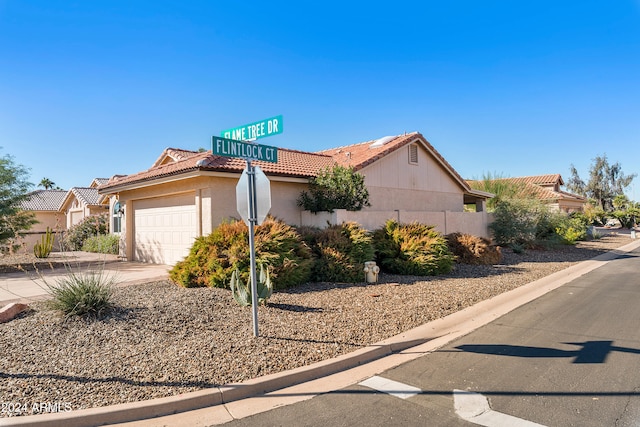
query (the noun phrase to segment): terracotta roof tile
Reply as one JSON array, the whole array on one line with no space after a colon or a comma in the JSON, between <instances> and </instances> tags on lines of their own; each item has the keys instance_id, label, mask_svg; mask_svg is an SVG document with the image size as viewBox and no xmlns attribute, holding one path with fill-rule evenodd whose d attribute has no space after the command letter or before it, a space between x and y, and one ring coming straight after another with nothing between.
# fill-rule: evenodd
<instances>
[{"instance_id":1,"label":"terracotta roof tile","mask_svg":"<svg viewBox=\"0 0 640 427\"><path fill-rule=\"evenodd\" d=\"M154 179L158 179L192 171L209 171L232 172L241 173L247 163L242 159L212 155L210 150L206 152L194 152L183 159L173 162L159 165L138 173L121 177L113 177L107 184L100 187L100 192L103 193L114 187L138 183ZM275 175L308 178L316 175L318 171L335 163L331 157L325 155L305 152L294 150L278 148L278 163L254 161L265 173Z\"/></svg>"},{"instance_id":2,"label":"terracotta roof tile","mask_svg":"<svg viewBox=\"0 0 640 427\"><path fill-rule=\"evenodd\" d=\"M547 175L529 176L525 177L503 178L497 179L492 181L507 181L523 185L523 194L534 196L538 199L544 201L567 200L586 201L586 198L581 196L557 189L555 189L564 183L560 174L549 174ZM469 184L475 181L468 180Z\"/></svg>"},{"instance_id":3,"label":"terracotta roof tile","mask_svg":"<svg viewBox=\"0 0 640 427\"><path fill-rule=\"evenodd\" d=\"M333 157L337 163L343 166L352 166L355 170L359 170L397 150L411 143L420 143L458 182L466 192L472 191L466 182L457 172L427 140L423 135L418 132L412 133L396 136L390 136L357 144L321 151L318 153L329 155Z\"/></svg>"},{"instance_id":4,"label":"terracotta roof tile","mask_svg":"<svg viewBox=\"0 0 640 427\"><path fill-rule=\"evenodd\" d=\"M564 184L564 183L560 174L548 174L544 175L540 175L522 177L506 178L503 179L508 179L514 182L530 183L532 184L544 186L555 185L559 186Z\"/></svg>"},{"instance_id":5,"label":"terracotta roof tile","mask_svg":"<svg viewBox=\"0 0 640 427\"><path fill-rule=\"evenodd\" d=\"M186 159L195 155L199 154L199 152L195 151L168 147L163 152L156 160L153 164L151 168L156 167L164 163L166 163L165 159L168 158L174 161L178 161Z\"/></svg>"},{"instance_id":6,"label":"terracotta roof tile","mask_svg":"<svg viewBox=\"0 0 640 427\"><path fill-rule=\"evenodd\" d=\"M109 179L110 178L94 178L90 186L91 187L95 188L96 187L108 183Z\"/></svg>"},{"instance_id":7,"label":"terracotta roof tile","mask_svg":"<svg viewBox=\"0 0 640 427\"><path fill-rule=\"evenodd\" d=\"M342 166L348 167L352 166L356 171L370 164L416 139L419 134L415 133L405 135L397 136L390 136L378 139L321 151L317 153L333 157L336 162Z\"/></svg>"},{"instance_id":8,"label":"terracotta roof tile","mask_svg":"<svg viewBox=\"0 0 640 427\"><path fill-rule=\"evenodd\" d=\"M466 192L473 192L466 182L419 132L395 136L391 136L365 142L312 153L282 148L278 149L278 163L254 161L265 173L273 175L306 178L316 176L319 171L338 163L343 166L353 166L355 170L359 170L410 143L417 143L422 145L458 182ZM121 177L114 176L107 184L100 187L100 193L106 193L115 188L126 185L133 185L147 181L181 174L193 171L201 171L240 172L245 168L245 161L241 159L212 155L211 151L203 152L197 152L167 148L150 169L134 174ZM176 161L163 163L168 156Z\"/></svg>"}]
</instances>

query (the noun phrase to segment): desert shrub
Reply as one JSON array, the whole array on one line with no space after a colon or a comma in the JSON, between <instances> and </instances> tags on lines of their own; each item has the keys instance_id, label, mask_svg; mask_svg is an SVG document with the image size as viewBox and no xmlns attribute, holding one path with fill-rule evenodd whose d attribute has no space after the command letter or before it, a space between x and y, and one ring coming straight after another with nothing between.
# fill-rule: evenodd
<instances>
[{"instance_id":1,"label":"desert shrub","mask_svg":"<svg viewBox=\"0 0 640 427\"><path fill-rule=\"evenodd\" d=\"M309 282L314 262L311 251L295 228L272 217L270 217L255 229L255 241L257 257L257 262L269 266L269 270L274 289L280 289ZM249 250L247 241L246 257L247 263L247 276L249 268Z\"/></svg>"},{"instance_id":2,"label":"desert shrub","mask_svg":"<svg viewBox=\"0 0 640 427\"><path fill-rule=\"evenodd\" d=\"M62 311L67 317L76 316L92 315L97 316L112 307L112 300L116 277L105 275L104 271L98 270L94 271L70 272L62 278L57 280L55 285L47 285L48 292L53 298L47 301L47 305L52 309Z\"/></svg>"},{"instance_id":3,"label":"desert shrub","mask_svg":"<svg viewBox=\"0 0 640 427\"><path fill-rule=\"evenodd\" d=\"M551 211L539 201L511 199L501 201L496 207L494 214L494 222L489 225L497 244L504 246L523 248L546 247L558 244L572 244L576 241L585 239L587 235L587 223L588 219L581 215L570 216L564 213Z\"/></svg>"},{"instance_id":4,"label":"desert shrub","mask_svg":"<svg viewBox=\"0 0 640 427\"><path fill-rule=\"evenodd\" d=\"M406 275L432 275L449 273L453 268L454 258L449 249L445 238L431 226L418 223L401 224L394 220L390 220L381 228L376 230L373 236L376 253L376 260L381 269L387 272Z\"/></svg>"},{"instance_id":5,"label":"desert shrub","mask_svg":"<svg viewBox=\"0 0 640 427\"><path fill-rule=\"evenodd\" d=\"M64 238L64 245L69 250L76 251L81 250L86 240L90 237L98 235L103 235L108 233L108 214L104 213L99 215L93 215L85 218L77 224L69 228L66 232Z\"/></svg>"},{"instance_id":6,"label":"desert shrub","mask_svg":"<svg viewBox=\"0 0 640 427\"><path fill-rule=\"evenodd\" d=\"M237 267L243 280L248 282L250 273L250 255L248 237L248 227L241 221L224 222L214 229L210 235L197 238L188 255L183 261L177 263L170 272L170 278L175 282L185 287L208 286L228 288L232 273ZM313 264L311 251L294 228L272 217L268 217L261 225L255 228L255 246L257 263L268 266L271 280L275 289L279 289L308 282Z\"/></svg>"},{"instance_id":7,"label":"desert shrub","mask_svg":"<svg viewBox=\"0 0 640 427\"><path fill-rule=\"evenodd\" d=\"M92 236L86 239L82 247L83 251L96 253L111 254L117 255L119 252L119 244L120 236L113 234L109 234L107 235L102 235Z\"/></svg>"},{"instance_id":8,"label":"desert shrub","mask_svg":"<svg viewBox=\"0 0 640 427\"><path fill-rule=\"evenodd\" d=\"M500 263L502 256L500 247L493 245L489 239L462 233L452 233L446 236L449 248L456 258L456 262L467 264L473 264L492 265Z\"/></svg>"},{"instance_id":9,"label":"desert shrub","mask_svg":"<svg viewBox=\"0 0 640 427\"><path fill-rule=\"evenodd\" d=\"M587 237L588 226L581 217L570 217L566 215L559 214L556 218L555 223L555 232L559 237L563 243L571 245L575 244L578 241L585 240Z\"/></svg>"},{"instance_id":10,"label":"desert shrub","mask_svg":"<svg viewBox=\"0 0 640 427\"><path fill-rule=\"evenodd\" d=\"M540 240L555 232L548 222L549 211L541 202L529 199L506 199L501 201L496 205L494 213L494 220L489 226L493 234L494 241L499 245L512 247L516 246L525 247L536 247L540 242Z\"/></svg>"},{"instance_id":11,"label":"desert shrub","mask_svg":"<svg viewBox=\"0 0 640 427\"><path fill-rule=\"evenodd\" d=\"M299 231L303 238L309 245L316 256L316 260L313 271L313 280L324 282L346 282L351 283L362 282L364 278L363 268L366 261L371 261L375 259L375 253L370 233L355 222L347 222L339 225L332 225L324 229L313 229L306 227Z\"/></svg>"}]
</instances>

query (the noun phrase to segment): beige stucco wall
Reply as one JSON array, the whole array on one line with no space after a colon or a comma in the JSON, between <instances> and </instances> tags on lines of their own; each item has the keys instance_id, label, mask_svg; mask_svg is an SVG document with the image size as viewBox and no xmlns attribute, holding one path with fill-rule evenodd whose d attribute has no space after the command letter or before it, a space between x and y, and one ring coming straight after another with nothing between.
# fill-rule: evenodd
<instances>
[{"instance_id":1,"label":"beige stucco wall","mask_svg":"<svg viewBox=\"0 0 640 427\"><path fill-rule=\"evenodd\" d=\"M389 218L406 223L415 221L435 226L437 230L444 234L459 232L485 237L489 236L487 212L464 212L464 189L452 176L422 145L418 145L418 161L416 165L409 162L409 146L403 147L359 171L365 176L365 184L369 192L371 206L357 212L351 212L344 210L336 210L333 214L325 213L313 214L309 212L301 213L301 224L319 227L325 227L327 223L338 224L347 221L357 222L367 229L372 230L381 227Z\"/></svg>"},{"instance_id":2,"label":"beige stucco wall","mask_svg":"<svg viewBox=\"0 0 640 427\"><path fill-rule=\"evenodd\" d=\"M141 188L119 192L118 199L125 208L125 212L122 223L121 240L121 255L132 260L133 234L126 231L133 230L132 214L134 200L153 198L188 192L195 192L197 235L208 235L220 223L231 218L240 219L236 206L236 186L241 174L218 174L220 175L199 176L178 180ZM270 214L290 224L296 225L300 224L300 209L296 206L296 201L301 191L307 188L306 180L270 177L271 207ZM115 197L110 204L116 203Z\"/></svg>"},{"instance_id":3,"label":"beige stucco wall","mask_svg":"<svg viewBox=\"0 0 640 427\"><path fill-rule=\"evenodd\" d=\"M418 165L409 162L409 147L403 147L359 171L365 176L365 183L369 191L371 206L359 212L340 211L337 217L330 219L333 224L345 221L356 221L368 229L375 229L392 217L403 222L418 221L434 225L444 233L459 231L481 236L487 236L486 213L464 213L464 188L422 145L418 145ZM154 184L147 187L119 191L118 198L126 210L122 225L121 241L123 254L131 260L134 234L126 232L133 229L132 215L133 209L132 201L146 198L161 197L187 192L195 192L197 235L208 235L219 223L230 218L241 218L236 209L236 186L241 174L212 172ZM300 193L308 188L307 180L268 176L271 183L271 207L270 214L292 225L326 225L326 219L301 210L296 203Z\"/></svg>"},{"instance_id":4,"label":"beige stucco wall","mask_svg":"<svg viewBox=\"0 0 640 427\"><path fill-rule=\"evenodd\" d=\"M332 213L322 212L316 214L306 211L302 214L302 225L312 226L322 228L326 227L327 223L338 224L345 222L356 222L360 224L366 229L372 231L382 226L387 220L392 219L402 223L418 222L429 225L433 225L440 233L445 234L456 232L464 233L482 237L490 237L488 225L492 219L491 214L484 212L422 212L398 210L392 211L358 211L354 212L343 210L336 210Z\"/></svg>"},{"instance_id":5,"label":"beige stucco wall","mask_svg":"<svg viewBox=\"0 0 640 427\"><path fill-rule=\"evenodd\" d=\"M35 243L40 242L42 237L46 233L47 227L51 228L56 235L54 242L54 250L59 250L59 241L62 234L66 228L66 219L63 213L55 211L36 211L35 213L38 223L34 224L30 230L25 235L20 242L21 247L18 252L23 252L32 253Z\"/></svg>"},{"instance_id":6,"label":"beige stucco wall","mask_svg":"<svg viewBox=\"0 0 640 427\"><path fill-rule=\"evenodd\" d=\"M365 177L365 183L370 195L371 207L363 209L367 211L377 211L398 210L435 212L440 211L463 211L463 189L439 163L426 151L422 145L418 145L418 164L409 163L409 146L403 147L395 152L364 168L360 171Z\"/></svg>"}]
</instances>

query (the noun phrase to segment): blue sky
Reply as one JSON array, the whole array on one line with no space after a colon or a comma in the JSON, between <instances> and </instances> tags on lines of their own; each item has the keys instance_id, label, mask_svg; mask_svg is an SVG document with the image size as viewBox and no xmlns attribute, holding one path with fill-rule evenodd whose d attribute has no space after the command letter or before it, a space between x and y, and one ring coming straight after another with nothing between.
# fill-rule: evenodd
<instances>
[{"instance_id":1,"label":"blue sky","mask_svg":"<svg viewBox=\"0 0 640 427\"><path fill-rule=\"evenodd\" d=\"M611 163L620 162L625 174L640 173L640 0L592 1L500 1L294 2L174 1L98 0L86 1L0 0L0 148L0 155L12 154L16 162L30 168L34 185L45 176L64 188L89 185L93 178L134 173L149 168L165 147L192 149L210 148L210 138L224 129L283 114L284 133L260 141L278 147L315 151L419 130L464 178L480 178L486 173L507 177L559 173L568 180L571 163L586 180L593 157L606 155ZM640 200L640 177L627 192L635 200Z\"/></svg>"}]
</instances>

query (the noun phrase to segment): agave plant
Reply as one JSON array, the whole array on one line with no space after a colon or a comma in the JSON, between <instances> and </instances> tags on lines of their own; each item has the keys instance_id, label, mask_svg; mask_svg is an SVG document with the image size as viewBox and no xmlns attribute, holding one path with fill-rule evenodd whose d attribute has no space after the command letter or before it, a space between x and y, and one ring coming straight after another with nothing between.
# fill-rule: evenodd
<instances>
[{"instance_id":1,"label":"agave plant","mask_svg":"<svg viewBox=\"0 0 640 427\"><path fill-rule=\"evenodd\" d=\"M238 269L236 268L233 272L230 281L230 286L234 300L241 306L250 306L252 303L251 289L249 283L245 284L242 280ZM272 294L273 288L269 274L268 269L265 269L263 264L260 264L260 270L257 283L257 290L258 304L267 304L267 300Z\"/></svg>"}]
</instances>

